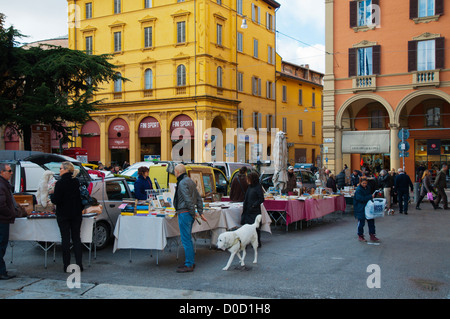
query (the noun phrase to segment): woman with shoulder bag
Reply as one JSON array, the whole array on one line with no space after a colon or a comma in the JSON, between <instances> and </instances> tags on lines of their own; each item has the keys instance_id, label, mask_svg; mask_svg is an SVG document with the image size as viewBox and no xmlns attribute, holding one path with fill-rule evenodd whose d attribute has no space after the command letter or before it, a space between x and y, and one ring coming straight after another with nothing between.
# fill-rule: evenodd
<instances>
[{"instance_id":1,"label":"woman with shoulder bag","mask_svg":"<svg viewBox=\"0 0 450 319\"><path fill-rule=\"evenodd\" d=\"M420 191L420 195L417 202L416 206L416 210L421 210L420 205L424 197L427 196L427 197L435 210L436 206L433 199L432 191L433 189L431 181L431 174L428 169L424 171L422 178L422 186Z\"/></svg>"},{"instance_id":2,"label":"woman with shoulder bag","mask_svg":"<svg viewBox=\"0 0 450 319\"><path fill-rule=\"evenodd\" d=\"M252 172L247 175L248 183L248 187L245 196L243 204L243 212L241 218L241 225L248 224L253 224L257 216L257 215L261 214L261 205L264 201L264 195L262 187L259 181L259 177L256 172ZM257 229L258 239L258 247L261 247L260 236L260 228Z\"/></svg>"},{"instance_id":3,"label":"woman with shoulder bag","mask_svg":"<svg viewBox=\"0 0 450 319\"><path fill-rule=\"evenodd\" d=\"M56 206L56 212L57 222L60 229L63 254L63 260L64 272L66 272L67 268L70 264L70 245L72 241L76 262L82 272L83 268L82 263L82 246L80 234L81 232L82 214L83 208L80 192L80 184L76 176L79 172L79 170L74 168L73 164L69 162L62 162L60 168L60 173L61 179L56 182L53 194L51 194L51 200Z\"/></svg>"}]
</instances>

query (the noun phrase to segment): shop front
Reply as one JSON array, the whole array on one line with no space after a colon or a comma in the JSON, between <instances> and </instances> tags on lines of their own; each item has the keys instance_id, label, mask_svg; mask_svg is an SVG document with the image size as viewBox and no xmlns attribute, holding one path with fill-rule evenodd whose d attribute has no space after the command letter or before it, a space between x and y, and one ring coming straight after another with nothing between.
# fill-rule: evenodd
<instances>
[{"instance_id":1,"label":"shop front","mask_svg":"<svg viewBox=\"0 0 450 319\"><path fill-rule=\"evenodd\" d=\"M111 123L109 127L108 134L108 146L111 153L111 164L115 164L122 165L124 161L129 161L129 127L127 123L124 119L120 118L115 118Z\"/></svg>"},{"instance_id":2,"label":"shop front","mask_svg":"<svg viewBox=\"0 0 450 319\"><path fill-rule=\"evenodd\" d=\"M186 162L192 162L194 158L194 141L195 137L194 122L190 117L184 114L176 116L171 123L170 129L172 144L172 150L174 151L172 155L172 160L177 160L182 159Z\"/></svg>"},{"instance_id":3,"label":"shop front","mask_svg":"<svg viewBox=\"0 0 450 319\"><path fill-rule=\"evenodd\" d=\"M157 155L161 156L161 128L160 124L157 119L151 116L147 116L139 123L138 135L140 142L140 160L144 161L146 156L150 155L154 156Z\"/></svg>"},{"instance_id":4,"label":"shop front","mask_svg":"<svg viewBox=\"0 0 450 319\"><path fill-rule=\"evenodd\" d=\"M346 131L342 132L342 154L351 154L351 169L361 170L363 167L373 173L378 173L383 169L390 170L390 130L372 130L370 131Z\"/></svg>"},{"instance_id":5,"label":"shop front","mask_svg":"<svg viewBox=\"0 0 450 319\"><path fill-rule=\"evenodd\" d=\"M415 163L415 180L420 181L424 170L427 169L430 171L433 181L438 171L442 168L442 164L447 164L450 157L450 139L415 139L414 143L415 145L414 159Z\"/></svg>"}]
</instances>

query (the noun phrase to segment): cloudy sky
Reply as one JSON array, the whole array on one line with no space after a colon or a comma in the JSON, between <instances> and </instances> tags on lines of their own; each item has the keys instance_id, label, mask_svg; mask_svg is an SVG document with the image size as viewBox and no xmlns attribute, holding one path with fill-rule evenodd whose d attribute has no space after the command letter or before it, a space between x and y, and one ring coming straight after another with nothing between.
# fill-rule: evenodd
<instances>
[{"instance_id":1,"label":"cloudy sky","mask_svg":"<svg viewBox=\"0 0 450 319\"><path fill-rule=\"evenodd\" d=\"M277 12L277 51L284 60L298 65L303 64L309 64L311 69L324 73L325 39L324 31L325 25L325 9L324 0L277 0L281 5ZM22 39L22 42L30 42L58 37L67 35L67 0L0 0L0 11L6 15L6 26L12 25L23 34L30 37Z\"/></svg>"}]
</instances>

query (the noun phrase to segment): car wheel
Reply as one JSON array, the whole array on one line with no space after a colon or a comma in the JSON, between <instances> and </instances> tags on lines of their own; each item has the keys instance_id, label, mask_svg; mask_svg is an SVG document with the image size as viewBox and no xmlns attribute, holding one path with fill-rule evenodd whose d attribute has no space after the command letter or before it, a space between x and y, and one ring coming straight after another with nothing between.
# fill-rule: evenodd
<instances>
[{"instance_id":1,"label":"car wheel","mask_svg":"<svg viewBox=\"0 0 450 319\"><path fill-rule=\"evenodd\" d=\"M104 248L108 245L110 238L110 226L105 222L97 222L94 229L93 237L93 241L96 246L96 250L100 250Z\"/></svg>"}]
</instances>

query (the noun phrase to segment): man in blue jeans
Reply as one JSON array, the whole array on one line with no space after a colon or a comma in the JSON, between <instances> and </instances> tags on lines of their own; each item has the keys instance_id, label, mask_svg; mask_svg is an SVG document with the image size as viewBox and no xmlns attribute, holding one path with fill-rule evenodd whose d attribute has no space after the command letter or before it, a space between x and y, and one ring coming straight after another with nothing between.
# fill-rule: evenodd
<instances>
[{"instance_id":1,"label":"man in blue jeans","mask_svg":"<svg viewBox=\"0 0 450 319\"><path fill-rule=\"evenodd\" d=\"M203 202L195 184L187 175L185 166L182 164L178 164L175 168L175 175L177 178L177 185L174 197L174 207L178 216L178 220L180 232L181 241L185 251L185 264L177 268L177 272L184 273L193 271L195 266L194 257L194 248L191 236L192 227L196 213L196 209L202 220L206 221L206 219L203 215Z\"/></svg>"},{"instance_id":2,"label":"man in blue jeans","mask_svg":"<svg viewBox=\"0 0 450 319\"><path fill-rule=\"evenodd\" d=\"M408 213L409 191L409 187L411 189L411 193L414 189L414 187L410 178L403 170L404 169L400 168L398 170L398 174L395 178L394 187L396 190L398 195L398 199L399 209L400 214L403 214L403 212L406 216Z\"/></svg>"}]
</instances>

